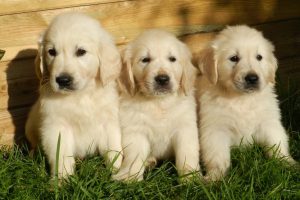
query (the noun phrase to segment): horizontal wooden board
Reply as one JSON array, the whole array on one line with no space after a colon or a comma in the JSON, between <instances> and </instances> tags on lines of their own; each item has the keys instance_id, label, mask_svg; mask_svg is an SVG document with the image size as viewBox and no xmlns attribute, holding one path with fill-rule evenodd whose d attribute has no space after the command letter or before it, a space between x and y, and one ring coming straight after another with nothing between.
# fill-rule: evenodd
<instances>
[{"instance_id":1,"label":"horizontal wooden board","mask_svg":"<svg viewBox=\"0 0 300 200\"><path fill-rule=\"evenodd\" d=\"M18 143L22 141L24 141L24 129L27 116L29 111L28 107L24 108L16 109L10 111L4 110L0 110L0 145L12 145L14 141Z\"/></svg>"},{"instance_id":2,"label":"horizontal wooden board","mask_svg":"<svg viewBox=\"0 0 300 200\"><path fill-rule=\"evenodd\" d=\"M14 60L10 61L0 62L0 81L9 80L19 79L24 78L35 77L35 71L34 58L30 58L18 60ZM35 55L37 51L36 50L31 52L29 52Z\"/></svg>"},{"instance_id":3,"label":"horizontal wooden board","mask_svg":"<svg viewBox=\"0 0 300 200\"><path fill-rule=\"evenodd\" d=\"M38 89L39 81L35 77L33 78L26 78L8 81L8 83L5 81L0 81L0 96L1 94L0 103L0 109L9 109L26 105L30 105L34 102L38 95Z\"/></svg>"},{"instance_id":4,"label":"horizontal wooden board","mask_svg":"<svg viewBox=\"0 0 300 200\"><path fill-rule=\"evenodd\" d=\"M62 0L64 1L58 0L42 0L44 1L38 0L0 0L0 16L3 15L9 15L19 13L38 11L45 10L50 10L60 8L65 8L81 6L86 5L91 5L107 3L116 2L121 1L119 0Z\"/></svg>"},{"instance_id":5,"label":"horizontal wooden board","mask_svg":"<svg viewBox=\"0 0 300 200\"><path fill-rule=\"evenodd\" d=\"M20 119L24 119L22 118L27 117L27 115L30 109L30 107L24 107L20 108L17 108L9 110L4 109L0 109L0 123L13 123L14 121L18 121ZM0 126L1 128L1 124Z\"/></svg>"},{"instance_id":6,"label":"horizontal wooden board","mask_svg":"<svg viewBox=\"0 0 300 200\"><path fill-rule=\"evenodd\" d=\"M6 131L5 127L0 125L0 146L12 146L14 139L14 134L6 134L5 131Z\"/></svg>"},{"instance_id":7,"label":"horizontal wooden board","mask_svg":"<svg viewBox=\"0 0 300 200\"><path fill-rule=\"evenodd\" d=\"M54 16L63 12L74 10L89 14L102 22L103 26L115 36L118 44L124 44L134 37L143 30L149 28L164 28L173 32L178 35L212 31L220 29L221 25L241 23L254 24L300 17L300 1L282 1L268 0L259 2L255 1L247 1L237 0L228 2L226 1L207 1L201 0L197 1L185 0L155 0L153 1L130 1L79 7L17 14L0 16L0 29L5 31L0 31L0 47L9 52L4 56L3 60L10 60L15 57L17 52L24 49L24 47L32 47L36 42L39 35L47 26Z\"/></svg>"}]
</instances>

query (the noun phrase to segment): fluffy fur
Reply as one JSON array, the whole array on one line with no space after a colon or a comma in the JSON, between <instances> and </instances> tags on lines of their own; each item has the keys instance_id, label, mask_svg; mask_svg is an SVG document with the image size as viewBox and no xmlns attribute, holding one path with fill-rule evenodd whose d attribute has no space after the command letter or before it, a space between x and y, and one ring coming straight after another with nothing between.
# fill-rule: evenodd
<instances>
[{"instance_id":1,"label":"fluffy fur","mask_svg":"<svg viewBox=\"0 0 300 200\"><path fill-rule=\"evenodd\" d=\"M268 156L272 156L276 152L275 156L285 158L292 163L294 162L289 153L288 142L288 137L281 123L281 117L278 104L274 90L275 76L275 72L277 68L277 63L273 53L274 49L273 45L269 41L265 39L261 33L252 28L245 26L233 26L225 29L218 35L209 48L205 50L200 61L200 70L202 73L198 80L198 97L200 108L199 116L200 120L200 135L201 155L205 165L207 172L206 178L210 180L219 180L226 172L230 166L230 149L233 145L257 143L266 148Z\"/></svg>"},{"instance_id":2,"label":"fluffy fur","mask_svg":"<svg viewBox=\"0 0 300 200\"><path fill-rule=\"evenodd\" d=\"M193 94L193 85L195 77L195 70L191 62L191 56L188 48L171 34L160 30L148 30L143 33L128 45L123 53L123 58L124 64L120 81L122 92L120 107L120 115L122 134L122 145L124 153L124 159L121 167L119 171L113 178L119 180L142 180L145 167L149 162L155 163L156 159L163 159L175 157L176 161L176 165L179 175L184 175L199 170L199 150L198 135L196 119L196 106ZM165 83L163 77L170 77Z\"/></svg>"},{"instance_id":3,"label":"fluffy fur","mask_svg":"<svg viewBox=\"0 0 300 200\"><path fill-rule=\"evenodd\" d=\"M121 61L119 53L109 34L101 27L97 21L85 15L77 13L68 13L60 15L53 20L49 27L43 35L39 44L39 54L36 60L38 76L41 80L40 93L40 97L31 110L26 126L26 135L32 147L36 148L40 139L43 148L49 160L52 176L55 172L56 152L59 133L61 136L61 140L58 170L59 178L66 176L74 173L75 156L83 157L90 153L98 152L106 157L108 163L112 163L115 158L113 165L115 168L119 168L122 160L121 151L121 135L118 116L119 108L118 94L116 80L119 75L121 68Z\"/></svg>"}]
</instances>

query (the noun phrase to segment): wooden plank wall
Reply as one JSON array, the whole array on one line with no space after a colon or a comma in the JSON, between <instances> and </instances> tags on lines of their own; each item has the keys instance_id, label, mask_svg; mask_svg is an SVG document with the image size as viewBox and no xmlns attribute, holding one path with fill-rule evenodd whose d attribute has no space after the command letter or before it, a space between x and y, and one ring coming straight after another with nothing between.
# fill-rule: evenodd
<instances>
[{"instance_id":1,"label":"wooden plank wall","mask_svg":"<svg viewBox=\"0 0 300 200\"><path fill-rule=\"evenodd\" d=\"M174 33L187 43L195 54L203 48L213 37L216 32L228 24L248 24L264 31L266 36L276 45L276 54L279 60L279 72L285 82L289 78L300 81L300 1L296 0L254 0L250 1L238 0L147 0L65 0L16 0L12 1L0 0L0 49L7 51L0 62L0 144L12 144L13 140L22 139L24 131L24 123L30 107L37 97L38 82L34 72L34 57L37 52L36 42L40 33L46 28L49 23L57 14L69 11L77 11L89 14L99 20L108 31L114 35L118 45L124 45L144 29L153 28L163 28Z\"/></svg>"}]
</instances>

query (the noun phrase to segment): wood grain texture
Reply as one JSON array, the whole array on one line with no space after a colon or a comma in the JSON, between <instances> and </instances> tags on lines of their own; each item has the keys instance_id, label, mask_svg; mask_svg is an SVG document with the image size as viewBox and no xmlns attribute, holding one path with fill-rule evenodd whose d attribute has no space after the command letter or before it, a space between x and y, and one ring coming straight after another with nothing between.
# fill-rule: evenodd
<instances>
[{"instance_id":1,"label":"wood grain texture","mask_svg":"<svg viewBox=\"0 0 300 200\"><path fill-rule=\"evenodd\" d=\"M19 13L32 12L44 10L51 10L59 8L65 8L81 6L86 5L90 5L108 3L122 1L120 0L62 0L64 1L56 0L57 1L51 0L0 0L0 16L3 15L9 15Z\"/></svg>"},{"instance_id":2,"label":"wood grain texture","mask_svg":"<svg viewBox=\"0 0 300 200\"><path fill-rule=\"evenodd\" d=\"M14 60L10 61L0 62L0 81L9 80L21 79L22 78L35 77L35 71L34 58L27 58L29 59ZM36 50L32 53L36 54L37 51Z\"/></svg>"},{"instance_id":3,"label":"wood grain texture","mask_svg":"<svg viewBox=\"0 0 300 200\"><path fill-rule=\"evenodd\" d=\"M24 59L2 62L0 64L0 94L2 97L0 100L0 109L18 107L24 105L29 105L37 97L38 81L36 78L33 57L28 59ZM275 44L277 57L280 59L289 58L300 56L300 52L298 50L300 47L300 18L295 20L290 20L256 26L259 29L263 31L267 38L268 38ZM216 33L204 33L187 35L180 37L190 48L194 55L195 55L205 47L214 37ZM36 53L35 49L29 49L21 52L20 54L27 54L28 52ZM292 62L287 65L280 65L280 68L286 68L293 67ZM281 70L280 73L291 73L287 70ZM300 68L294 67L294 71Z\"/></svg>"},{"instance_id":4,"label":"wood grain texture","mask_svg":"<svg viewBox=\"0 0 300 200\"><path fill-rule=\"evenodd\" d=\"M18 143L22 143L24 140L24 129L27 116L29 111L29 107L23 107L25 108L21 108L10 110L1 110L0 108L0 146L2 145L6 145L11 146L14 142Z\"/></svg>"},{"instance_id":5,"label":"wood grain texture","mask_svg":"<svg viewBox=\"0 0 300 200\"><path fill-rule=\"evenodd\" d=\"M298 19L294 19L264 24L258 25L254 25L254 27L262 31L267 38L273 42L276 48L276 54L278 58L290 57L300 55L300 18L296 18ZM182 40L188 44L194 53L202 49L209 41L213 39L215 32L209 32L207 33L201 33L189 34L181 36ZM0 62L0 81L6 76L4 72L5 68L5 64L7 67L10 63L14 66L13 62L17 63L16 59L25 58L31 58L35 56L37 52L36 45L32 45L27 48L17 52L15 48L13 51L14 56L14 62L5 61ZM11 70L13 75L15 73L19 74L21 73L14 70ZM8 58L13 54L8 54L11 52L6 52ZM124 45L119 45L121 49ZM24 67L29 65L24 63Z\"/></svg>"},{"instance_id":6,"label":"wood grain texture","mask_svg":"<svg viewBox=\"0 0 300 200\"><path fill-rule=\"evenodd\" d=\"M3 124L1 123L5 124L14 123L14 120L17 121L20 119L23 119L28 116L27 115L30 109L30 107L22 107L24 108L19 108L8 110L0 109L0 124ZM10 132L3 132L6 133L12 133ZM0 126L1 128L2 126L0 125Z\"/></svg>"},{"instance_id":7,"label":"wood grain texture","mask_svg":"<svg viewBox=\"0 0 300 200\"><path fill-rule=\"evenodd\" d=\"M106 4L97 4L92 6L86 5L80 7L41 11L0 16L0 29L5 31L0 31L0 47L9 52L4 56L3 60L10 60L16 56L13 53L35 44L40 34L57 14L68 11L78 11L89 14L102 22L103 26L115 36L118 44L124 44L134 37L143 30L149 28L164 28L178 35L189 34L203 32L209 32L216 29L220 29L223 25L241 23L254 24L300 17L300 1L279 1L273 0L257 1L245 1L239 0L229 1L213 1L200 0L196 1L186 0L154 0L150 1L134 1L118 2Z\"/></svg>"},{"instance_id":8,"label":"wood grain texture","mask_svg":"<svg viewBox=\"0 0 300 200\"><path fill-rule=\"evenodd\" d=\"M39 81L34 77L32 78L27 78L12 80L8 81L8 82L4 81L0 81L0 93L1 97L0 102L0 109L9 109L26 105L30 105L33 103L37 96L38 92L38 87Z\"/></svg>"}]
</instances>

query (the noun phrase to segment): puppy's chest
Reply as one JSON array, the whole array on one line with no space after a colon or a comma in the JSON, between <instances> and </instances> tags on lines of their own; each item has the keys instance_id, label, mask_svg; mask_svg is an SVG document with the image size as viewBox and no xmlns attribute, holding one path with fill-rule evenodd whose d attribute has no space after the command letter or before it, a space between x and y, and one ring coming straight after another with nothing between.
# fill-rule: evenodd
<instances>
[{"instance_id":1,"label":"puppy's chest","mask_svg":"<svg viewBox=\"0 0 300 200\"><path fill-rule=\"evenodd\" d=\"M151 109L151 112L145 113L144 118L144 122L149 127L150 131L146 133L151 146L151 155L157 158L157 159L161 159L169 157L172 153L172 139L174 135L176 132L176 122L181 118L178 118L178 113L174 112L174 110L170 108L158 107Z\"/></svg>"},{"instance_id":2,"label":"puppy's chest","mask_svg":"<svg viewBox=\"0 0 300 200\"><path fill-rule=\"evenodd\" d=\"M148 130L149 137L153 137L157 138L164 137L170 137L173 133L174 127L178 119L179 111L178 109L176 110L174 105L157 104L145 102L141 102L134 104L127 102L121 102L121 122L122 126L138 126L143 127Z\"/></svg>"},{"instance_id":3,"label":"puppy's chest","mask_svg":"<svg viewBox=\"0 0 300 200\"><path fill-rule=\"evenodd\" d=\"M136 119L137 122L143 123L148 126L153 128L157 127L157 129L166 129L173 123L176 113L172 112L171 108L166 108L158 106L141 105L139 106L133 106L128 113L132 113L131 114L133 118L131 119Z\"/></svg>"},{"instance_id":4,"label":"puppy's chest","mask_svg":"<svg viewBox=\"0 0 300 200\"><path fill-rule=\"evenodd\" d=\"M83 127L90 127L95 121L99 122L99 119L104 118L104 113L106 113L106 107L102 105L103 103L95 96L86 96L88 95L77 98L66 98L51 100L47 100L44 105L44 109L41 110L46 110L45 115L49 115L49 112L54 118L60 119L66 123L76 125Z\"/></svg>"},{"instance_id":5,"label":"puppy's chest","mask_svg":"<svg viewBox=\"0 0 300 200\"><path fill-rule=\"evenodd\" d=\"M263 106L258 103L258 99L253 98L247 99L234 99L218 98L213 99L206 99L201 101L200 112L200 119L206 120L213 121L216 126L225 126L232 132L242 137L247 136L251 137L252 134L256 132L259 126L264 120L264 110Z\"/></svg>"}]
</instances>

